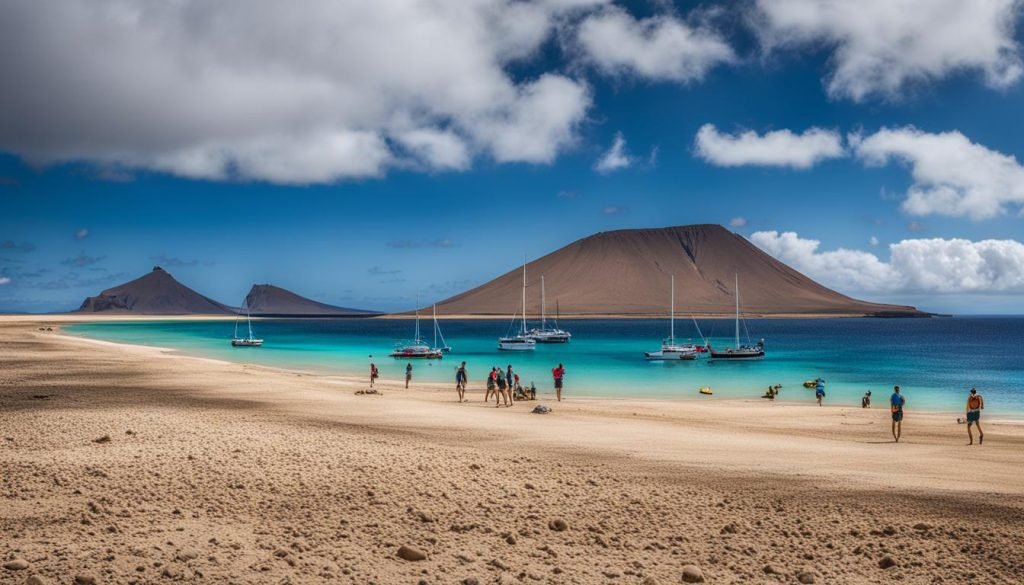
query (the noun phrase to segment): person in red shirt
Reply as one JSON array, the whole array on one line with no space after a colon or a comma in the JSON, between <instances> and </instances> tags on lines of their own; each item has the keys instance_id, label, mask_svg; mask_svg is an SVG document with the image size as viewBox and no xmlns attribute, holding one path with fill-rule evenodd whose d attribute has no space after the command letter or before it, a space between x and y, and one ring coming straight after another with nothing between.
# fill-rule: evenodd
<instances>
[{"instance_id":1,"label":"person in red shirt","mask_svg":"<svg viewBox=\"0 0 1024 585\"><path fill-rule=\"evenodd\" d=\"M557 367L552 369L554 384L558 401L560 402L562 393L565 370L563 364L559 363Z\"/></svg>"},{"instance_id":2,"label":"person in red shirt","mask_svg":"<svg viewBox=\"0 0 1024 585\"><path fill-rule=\"evenodd\" d=\"M379 377L379 372L375 364L371 362L370 367L370 387L373 388L375 380Z\"/></svg>"}]
</instances>

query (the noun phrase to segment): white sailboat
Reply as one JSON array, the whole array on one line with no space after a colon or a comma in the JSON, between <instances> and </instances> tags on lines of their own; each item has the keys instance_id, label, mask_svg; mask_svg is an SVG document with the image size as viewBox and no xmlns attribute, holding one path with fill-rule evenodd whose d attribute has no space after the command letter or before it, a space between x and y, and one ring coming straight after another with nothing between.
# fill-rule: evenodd
<instances>
[{"instance_id":1,"label":"white sailboat","mask_svg":"<svg viewBox=\"0 0 1024 585\"><path fill-rule=\"evenodd\" d=\"M407 342L400 342L389 355L392 357L400 359L438 359L443 357L443 353L441 349L436 349L436 334L437 330L435 314L435 347L431 347L421 338L420 319L418 308L419 303L417 294L417 308L415 314L415 325L414 340Z\"/></svg>"},{"instance_id":2,"label":"white sailboat","mask_svg":"<svg viewBox=\"0 0 1024 585\"><path fill-rule=\"evenodd\" d=\"M541 277L541 327L530 330L529 336L538 343L566 343L572 338L571 333L558 328L556 317L554 327L547 327L546 310L545 283L543 274Z\"/></svg>"},{"instance_id":3,"label":"white sailboat","mask_svg":"<svg viewBox=\"0 0 1024 585\"><path fill-rule=\"evenodd\" d=\"M238 323L240 316L241 308L236 312L236 316L233 336L230 344L235 347L260 347L263 343L263 339L257 339L254 335L251 323L251 318L248 305L247 298L243 301L246 311L248 334L246 337L239 337L238 330Z\"/></svg>"},{"instance_id":4,"label":"white sailboat","mask_svg":"<svg viewBox=\"0 0 1024 585\"><path fill-rule=\"evenodd\" d=\"M748 342L745 346L740 344L740 296L738 282L738 275L735 275L735 346L721 351L717 351L709 347L711 360L751 360L762 359L765 355L765 343L763 338L755 345L751 345L748 338Z\"/></svg>"},{"instance_id":5,"label":"white sailboat","mask_svg":"<svg viewBox=\"0 0 1024 585\"><path fill-rule=\"evenodd\" d=\"M522 307L522 324L520 333L517 335L508 335L498 339L498 349L508 351L524 351L535 350L536 346L536 341L527 333L526 304L526 264L524 261L523 270ZM514 328L516 315L514 313L512 324L510 330Z\"/></svg>"},{"instance_id":6,"label":"white sailboat","mask_svg":"<svg viewBox=\"0 0 1024 585\"><path fill-rule=\"evenodd\" d=\"M645 352L646 359L654 361L681 360L696 360L703 348L692 343L677 343L675 336L674 323L674 275L670 276L670 298L670 334L668 338L664 339L660 350L655 352ZM694 323L696 327L696 321Z\"/></svg>"}]
</instances>

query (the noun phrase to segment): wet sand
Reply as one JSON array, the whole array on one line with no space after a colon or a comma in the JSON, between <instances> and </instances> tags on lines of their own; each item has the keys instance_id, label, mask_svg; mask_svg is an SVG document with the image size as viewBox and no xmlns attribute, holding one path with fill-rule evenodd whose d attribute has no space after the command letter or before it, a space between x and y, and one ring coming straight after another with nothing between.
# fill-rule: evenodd
<instances>
[{"instance_id":1,"label":"wet sand","mask_svg":"<svg viewBox=\"0 0 1024 585\"><path fill-rule=\"evenodd\" d=\"M680 583L686 572L700 572L707 583L1019 583L1024 577L1024 426L985 411L986 445L967 448L965 427L955 423L956 414L922 414L908 408L903 442L891 443L888 409L824 407L750 401L674 402L576 399L570 384L566 402L556 403L550 394L506 409L483 404L482 372L471 372L470 402L457 405L453 388L415 385L407 392L398 380L377 384L383 395L356 395L366 381L198 359L159 350L61 336L58 318L0 317L0 563L22 568L0 568L0 583L24 583L34 575L49 583L72 583L77 575L101 583L223 582L228 583ZM397 553L404 546L426 555L424 560L404 560ZM555 409L548 415L529 414L537 402Z\"/></svg>"}]
</instances>

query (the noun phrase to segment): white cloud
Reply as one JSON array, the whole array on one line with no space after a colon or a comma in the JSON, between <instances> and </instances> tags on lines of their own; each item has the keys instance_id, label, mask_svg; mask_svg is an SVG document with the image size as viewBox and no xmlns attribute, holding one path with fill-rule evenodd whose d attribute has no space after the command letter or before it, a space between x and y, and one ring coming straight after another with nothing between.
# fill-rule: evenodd
<instances>
[{"instance_id":1,"label":"white cloud","mask_svg":"<svg viewBox=\"0 0 1024 585\"><path fill-rule=\"evenodd\" d=\"M621 215L626 213L627 209L623 207L617 206L607 206L601 211L605 215Z\"/></svg>"},{"instance_id":2,"label":"white cloud","mask_svg":"<svg viewBox=\"0 0 1024 585\"><path fill-rule=\"evenodd\" d=\"M635 19L623 9L610 7L585 19L579 27L576 38L581 58L607 74L628 74L651 79L687 82L701 80L708 71L717 65L734 62L736 58L732 49L721 34L699 20L703 14L696 14L692 24L669 16L656 16L641 20Z\"/></svg>"},{"instance_id":3,"label":"white cloud","mask_svg":"<svg viewBox=\"0 0 1024 585\"><path fill-rule=\"evenodd\" d=\"M75 232L74 237L75 240L80 240L84 239L90 235L89 230L85 228L81 228Z\"/></svg>"},{"instance_id":4,"label":"white cloud","mask_svg":"<svg viewBox=\"0 0 1024 585\"><path fill-rule=\"evenodd\" d=\"M600 173L605 174L629 167L633 164L634 160L625 150L626 142L621 132L617 132L615 136L611 147L600 158L594 165L595 170Z\"/></svg>"},{"instance_id":5,"label":"white cloud","mask_svg":"<svg viewBox=\"0 0 1024 585\"><path fill-rule=\"evenodd\" d=\"M873 247L877 247L880 243L879 239L876 236L872 235L869 240L869 244Z\"/></svg>"},{"instance_id":6,"label":"white cloud","mask_svg":"<svg viewBox=\"0 0 1024 585\"><path fill-rule=\"evenodd\" d=\"M470 163L470 154L464 141L452 132L429 129L417 129L401 133L395 138L431 168L440 169L462 170L467 168Z\"/></svg>"},{"instance_id":7,"label":"white cloud","mask_svg":"<svg viewBox=\"0 0 1024 585\"><path fill-rule=\"evenodd\" d=\"M746 218L740 217L733 217L729 223L730 227L739 228L745 227L748 222Z\"/></svg>"},{"instance_id":8,"label":"white cloud","mask_svg":"<svg viewBox=\"0 0 1024 585\"><path fill-rule=\"evenodd\" d=\"M317 183L383 175L390 167L412 165L430 170L466 169L474 156L488 156L499 162L550 163L572 140L592 101L586 84L559 74L539 72L535 78L522 79L509 72L519 62L533 58L564 22L576 22L607 0L552 0L528 3L505 0L343 2L311 0L298 7L269 0L175 0L98 0L83 4L41 0L0 3L0 53L12 58L0 60L4 89L0 97L0 149L21 156L35 165L79 160L119 168L153 169L188 177L298 183Z\"/></svg>"},{"instance_id":9,"label":"white cloud","mask_svg":"<svg viewBox=\"0 0 1024 585\"><path fill-rule=\"evenodd\" d=\"M801 134L796 134L787 129L767 132L762 136L753 131L745 131L732 135L720 133L714 125L706 124L699 129L695 139L695 151L697 156L716 166L731 167L748 165L790 167L796 169L806 169L823 160L845 156L841 135L834 131L812 127Z\"/></svg>"},{"instance_id":10,"label":"white cloud","mask_svg":"<svg viewBox=\"0 0 1024 585\"><path fill-rule=\"evenodd\" d=\"M8 277L0 277L0 285L6 285L10 283L11 281L12 280Z\"/></svg>"},{"instance_id":11,"label":"white cloud","mask_svg":"<svg viewBox=\"0 0 1024 585\"><path fill-rule=\"evenodd\" d=\"M830 96L860 101L871 95L897 97L911 84L937 80L962 71L982 72L988 85L998 88L1007 87L1019 79L1022 72L1020 51L1013 32L1022 4L1021 0L863 0L854 1L820 0L758 0L754 24L765 49L823 47L832 51L832 71L825 82Z\"/></svg>"},{"instance_id":12,"label":"white cloud","mask_svg":"<svg viewBox=\"0 0 1024 585\"><path fill-rule=\"evenodd\" d=\"M885 128L865 138L851 136L850 141L857 156L870 165L886 165L891 159L909 165L914 182L909 189L902 207L906 212L917 215L938 214L952 216L965 216L977 220L994 217L1006 212L1008 206L1024 206L1024 167L1013 157L972 142L957 130L935 134L923 132L912 127L892 129Z\"/></svg>"},{"instance_id":13,"label":"white cloud","mask_svg":"<svg viewBox=\"0 0 1024 585\"><path fill-rule=\"evenodd\" d=\"M833 251L819 251L819 240L804 239L794 232L761 231L751 235L751 241L768 253L794 268L827 285L849 290L880 292L964 294L971 293L1024 292L1024 244L1014 240L985 240L974 242L964 239L908 239L889 245L890 258L887 263L872 253L841 248Z\"/></svg>"}]
</instances>

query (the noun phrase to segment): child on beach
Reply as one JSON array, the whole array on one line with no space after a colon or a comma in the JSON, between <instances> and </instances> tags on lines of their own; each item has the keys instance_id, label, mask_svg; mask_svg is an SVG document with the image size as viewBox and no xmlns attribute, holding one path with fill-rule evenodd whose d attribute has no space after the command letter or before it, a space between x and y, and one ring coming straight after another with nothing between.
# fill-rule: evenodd
<instances>
[{"instance_id":1,"label":"child on beach","mask_svg":"<svg viewBox=\"0 0 1024 585\"><path fill-rule=\"evenodd\" d=\"M871 391L867 391L863 397L862 398L862 408L870 408L871 396Z\"/></svg>"},{"instance_id":2,"label":"child on beach","mask_svg":"<svg viewBox=\"0 0 1024 585\"><path fill-rule=\"evenodd\" d=\"M983 443L983 433L980 424L980 412L984 407L984 401L982 396L977 392L976 388L972 388L967 399L966 408L966 418L967 430L969 438L969 445L973 445L972 425L976 425L979 433L979 445Z\"/></svg>"},{"instance_id":3,"label":"child on beach","mask_svg":"<svg viewBox=\"0 0 1024 585\"><path fill-rule=\"evenodd\" d=\"M406 368L405 381L405 388L408 389L412 378L412 373L413 367L411 363L408 363Z\"/></svg>"},{"instance_id":4,"label":"child on beach","mask_svg":"<svg viewBox=\"0 0 1024 585\"><path fill-rule=\"evenodd\" d=\"M900 394L900 388L898 385L894 387L894 392L890 399L892 418L892 434L897 444L901 436L901 425L903 418L903 408L905 404L905 397Z\"/></svg>"},{"instance_id":5,"label":"child on beach","mask_svg":"<svg viewBox=\"0 0 1024 585\"><path fill-rule=\"evenodd\" d=\"M370 387L373 388L375 380L379 377L379 372L375 364L371 362L370 367Z\"/></svg>"}]
</instances>

